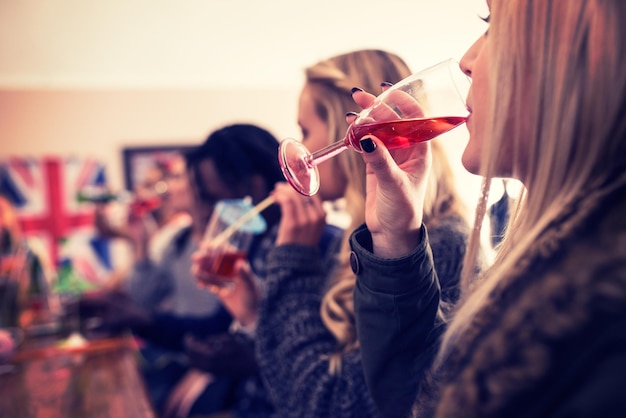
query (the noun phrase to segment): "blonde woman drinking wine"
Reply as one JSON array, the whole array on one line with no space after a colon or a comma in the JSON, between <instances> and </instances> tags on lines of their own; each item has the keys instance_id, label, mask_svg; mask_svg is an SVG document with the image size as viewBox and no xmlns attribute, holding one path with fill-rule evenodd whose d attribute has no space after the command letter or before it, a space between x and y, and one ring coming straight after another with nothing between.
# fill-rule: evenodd
<instances>
[{"instance_id":1,"label":"blonde woman drinking wine","mask_svg":"<svg viewBox=\"0 0 626 418\"><path fill-rule=\"evenodd\" d=\"M460 66L473 81L467 99L469 140L461 161L470 172L487 177L510 177L520 180L527 189L519 210L513 215L493 266L477 277L473 267L479 228L473 231L465 263L461 298L453 315L442 319L436 312L441 301L422 206L430 157L428 144L392 153L376 138L361 139L368 170L366 224L353 233L351 242L359 263L355 301L359 339L368 385L377 404L385 416L407 416L412 405L414 417L623 417L626 412L626 274L626 94L626 2L619 0L490 0L489 30L468 49ZM366 108L374 96L359 92L354 99ZM476 224L480 225L488 193L478 207Z\"/></svg>"}]
</instances>

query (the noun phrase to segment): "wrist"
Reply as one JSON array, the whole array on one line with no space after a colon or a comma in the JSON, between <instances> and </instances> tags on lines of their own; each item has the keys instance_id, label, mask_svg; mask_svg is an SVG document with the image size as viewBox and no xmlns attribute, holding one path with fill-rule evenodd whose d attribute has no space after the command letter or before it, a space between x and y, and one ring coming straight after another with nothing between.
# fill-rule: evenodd
<instances>
[{"instance_id":1,"label":"wrist","mask_svg":"<svg viewBox=\"0 0 626 418\"><path fill-rule=\"evenodd\" d=\"M255 334L257 325L256 317L253 322L249 322L243 323L237 319L233 321L230 327L230 333L241 333L249 337L253 338Z\"/></svg>"},{"instance_id":2,"label":"wrist","mask_svg":"<svg viewBox=\"0 0 626 418\"><path fill-rule=\"evenodd\" d=\"M421 227L413 230L406 231L400 234L372 233L372 251L377 257L386 258L400 258L412 253L422 240L422 231Z\"/></svg>"},{"instance_id":3,"label":"wrist","mask_svg":"<svg viewBox=\"0 0 626 418\"><path fill-rule=\"evenodd\" d=\"M243 314L239 316L236 320L242 327L248 328L253 327L251 328L256 328L257 321L258 317L256 310L255 312L248 312Z\"/></svg>"}]
</instances>

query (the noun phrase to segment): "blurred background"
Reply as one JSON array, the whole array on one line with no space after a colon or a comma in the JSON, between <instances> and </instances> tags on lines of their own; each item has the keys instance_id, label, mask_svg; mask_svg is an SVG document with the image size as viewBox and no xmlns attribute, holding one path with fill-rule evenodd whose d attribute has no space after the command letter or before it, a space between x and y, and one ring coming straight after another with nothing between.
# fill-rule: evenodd
<instances>
[{"instance_id":1,"label":"blurred background","mask_svg":"<svg viewBox=\"0 0 626 418\"><path fill-rule=\"evenodd\" d=\"M402 0L342 2L334 0L274 0L267 2L252 0L91 0L0 0L0 154L35 155L50 153L82 156L95 155L106 164L109 184L116 189L123 186L122 148L129 146L169 144L198 144L214 128L233 121L250 121L263 125L278 137L299 136L296 120L297 99L305 67L332 55L358 48L380 48L399 53L415 71L450 56L460 58L465 50L487 26L477 17L486 15L485 0Z\"/></svg>"},{"instance_id":2,"label":"blurred background","mask_svg":"<svg viewBox=\"0 0 626 418\"><path fill-rule=\"evenodd\" d=\"M153 0L0 0L0 156L4 180L9 180L18 200L22 227L29 233L41 232L53 247L77 227L88 226L93 219L76 204L75 196L85 185L103 183L115 194L130 187L130 169L142 166L142 148L169 149L200 144L213 129L233 122L250 122L263 126L279 138L301 136L295 117L304 68L332 55L362 48L381 48L399 54L416 71L449 57L459 58L487 26L479 17L487 15L485 0L402 0L342 2L335 0L302 1L298 0L183 0L179 1ZM479 190L479 179L466 173L460 165L460 156L468 136L464 127L450 132L445 142L469 207L473 207ZM168 166L167 154L160 153L156 158ZM59 248L51 250L53 260L61 257ZM63 178L64 188L54 188Z\"/></svg>"}]
</instances>

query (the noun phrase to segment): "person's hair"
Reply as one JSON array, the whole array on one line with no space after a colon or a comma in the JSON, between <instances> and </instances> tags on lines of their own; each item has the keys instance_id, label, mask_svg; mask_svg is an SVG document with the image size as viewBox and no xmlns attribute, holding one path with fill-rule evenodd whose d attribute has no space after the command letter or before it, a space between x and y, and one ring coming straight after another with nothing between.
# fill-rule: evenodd
<instances>
[{"instance_id":1,"label":"person's hair","mask_svg":"<svg viewBox=\"0 0 626 418\"><path fill-rule=\"evenodd\" d=\"M9 197L0 193L0 259L5 256L12 256L22 260L22 262L29 266L33 263L37 263L42 270L46 281L51 279L56 276L53 265L44 245L40 240L29 240L20 225L18 210ZM3 273L18 286L19 290L18 298L24 303L28 295L30 269L19 263L13 264ZM46 282L46 286L52 283Z\"/></svg>"},{"instance_id":2,"label":"person's hair","mask_svg":"<svg viewBox=\"0 0 626 418\"><path fill-rule=\"evenodd\" d=\"M626 166L626 90L626 4L623 0L583 1L559 0L521 0L517 1L493 0L491 6L491 21L487 43L492 84L489 101L490 119L489 130L482 139L481 173L486 179L483 195L476 212L476 225L481 225L490 180L496 173L496 166L501 159L512 160L512 177L520 179L527 189L519 206L507 225L507 232L492 266L471 286L472 267L475 262L479 230L474 228L464 262L462 303L446 333L438 361L443 361L460 334L467 330L477 311L485 305L490 292L503 277L516 273L520 260L563 211L576 200L587 196L615 181Z\"/></svg>"},{"instance_id":3,"label":"person's hair","mask_svg":"<svg viewBox=\"0 0 626 418\"><path fill-rule=\"evenodd\" d=\"M211 159L223 183L237 185L247 185L253 176L258 175L263 178L268 188L268 194L276 183L284 180L278 160L278 141L270 132L263 128L252 124L239 123L225 126L210 133L204 143L187 153L185 157L188 170L192 172L192 186L201 199L204 188L198 172L198 166L203 161Z\"/></svg>"},{"instance_id":4,"label":"person's hair","mask_svg":"<svg viewBox=\"0 0 626 418\"><path fill-rule=\"evenodd\" d=\"M326 59L306 69L306 82L313 96L317 115L327 124L329 143L345 136L347 125L344 114L349 111L361 111L353 101L351 91L354 86L373 93L381 92L381 82L396 83L410 75L411 71L406 63L395 54L380 50L359 50ZM341 365L341 355L358 347L355 325L353 302L353 291L356 278L350 267L349 258L350 251L348 235L346 233L337 260L337 266L321 305L321 316L324 323L338 341L338 351L330 356L330 372L336 372ZM454 187L453 174L443 149L437 142L433 140L433 174L430 178L424 211L425 223L435 223L439 216L451 213L465 216L461 201ZM336 168L344 174L347 180L347 185L344 194L346 210L350 216L351 223L347 230L353 230L365 221L365 165L361 156L355 152L345 152L330 160L325 164L337 164Z\"/></svg>"}]
</instances>

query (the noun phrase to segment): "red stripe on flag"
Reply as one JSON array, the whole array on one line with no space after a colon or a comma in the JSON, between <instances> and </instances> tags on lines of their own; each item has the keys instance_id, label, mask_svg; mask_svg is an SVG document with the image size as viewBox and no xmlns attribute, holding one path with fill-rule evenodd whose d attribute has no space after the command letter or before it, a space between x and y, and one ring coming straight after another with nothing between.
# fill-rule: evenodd
<instances>
[{"instance_id":1,"label":"red stripe on flag","mask_svg":"<svg viewBox=\"0 0 626 418\"><path fill-rule=\"evenodd\" d=\"M60 246L61 240L65 238L69 235L70 230L79 227L93 225L94 221L94 212L74 214L69 214L65 206L63 190L63 182L61 166L62 159L56 159L48 158L44 160L44 175L46 188L45 193L47 204L47 210L42 216L22 217L20 220L22 230L26 233L37 231L45 231L50 235L52 248L51 260L56 264L59 260Z\"/></svg>"}]
</instances>

